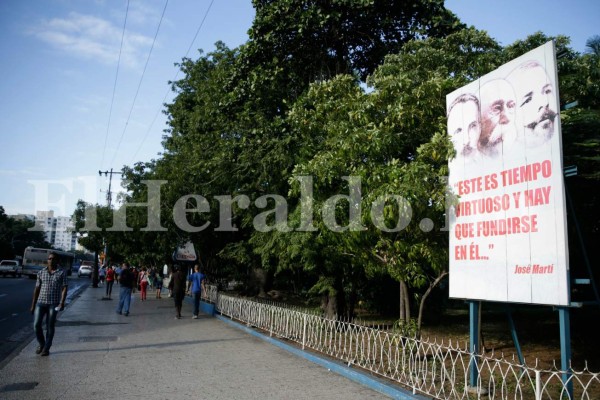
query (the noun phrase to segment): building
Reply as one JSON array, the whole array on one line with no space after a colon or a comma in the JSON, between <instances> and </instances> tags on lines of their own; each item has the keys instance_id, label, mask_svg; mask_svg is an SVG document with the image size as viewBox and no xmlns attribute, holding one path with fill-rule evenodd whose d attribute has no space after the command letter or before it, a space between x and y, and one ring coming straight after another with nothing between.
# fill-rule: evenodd
<instances>
[{"instance_id":1,"label":"building","mask_svg":"<svg viewBox=\"0 0 600 400\"><path fill-rule=\"evenodd\" d=\"M46 241L52 244L54 248L66 251L71 251L77 249L77 238L76 233L74 230L74 222L70 217L54 216L54 211L37 211L35 221L37 226L39 226L44 233Z\"/></svg>"},{"instance_id":2,"label":"building","mask_svg":"<svg viewBox=\"0 0 600 400\"><path fill-rule=\"evenodd\" d=\"M26 214L17 214L13 215L9 215L12 219L22 221L26 221L35 222L36 217L34 216L36 215Z\"/></svg>"}]
</instances>

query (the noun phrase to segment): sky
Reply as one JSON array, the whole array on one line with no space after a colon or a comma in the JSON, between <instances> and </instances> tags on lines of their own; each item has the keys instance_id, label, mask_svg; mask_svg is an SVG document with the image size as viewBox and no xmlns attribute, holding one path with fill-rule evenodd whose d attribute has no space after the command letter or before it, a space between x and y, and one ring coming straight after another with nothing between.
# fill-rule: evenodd
<instances>
[{"instance_id":1,"label":"sky","mask_svg":"<svg viewBox=\"0 0 600 400\"><path fill-rule=\"evenodd\" d=\"M109 179L101 171L120 171L122 166L158 158L167 118L163 113L163 105L174 97L167 82L182 78L175 64L185 57L197 59L199 48L206 53L213 50L218 40L233 48L247 41L254 12L251 0L55 0L0 0L0 7L0 150L0 204L7 214L33 214L37 211L52 210L59 216L71 216L78 199L105 205ZM600 33L597 22L600 17L600 2L593 0L556 1L552 0L506 0L500 3L486 0L447 0L445 5L465 23L486 31L504 46L538 31L551 35L569 35L574 50L584 52L586 39ZM112 175L113 200L119 190L119 175Z\"/></svg>"}]
</instances>

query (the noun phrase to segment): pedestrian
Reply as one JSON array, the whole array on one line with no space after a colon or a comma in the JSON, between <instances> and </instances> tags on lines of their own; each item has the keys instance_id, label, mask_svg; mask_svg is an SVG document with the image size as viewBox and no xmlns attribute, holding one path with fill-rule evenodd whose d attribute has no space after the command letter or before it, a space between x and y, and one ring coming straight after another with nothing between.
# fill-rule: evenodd
<instances>
[{"instance_id":1,"label":"pedestrian","mask_svg":"<svg viewBox=\"0 0 600 400\"><path fill-rule=\"evenodd\" d=\"M193 319L197 319L199 312L199 307L201 296L202 291L205 290L204 283L206 276L200 272L200 267L197 263L194 267L194 272L188 278L188 287L187 291L192 294L194 307L193 312Z\"/></svg>"},{"instance_id":2,"label":"pedestrian","mask_svg":"<svg viewBox=\"0 0 600 400\"><path fill-rule=\"evenodd\" d=\"M135 279L133 274L129 268L129 264L126 262L124 262L119 277L120 291L119 302L116 310L117 314L122 314L128 317L130 309L131 297L132 290L135 284Z\"/></svg>"},{"instance_id":3,"label":"pedestrian","mask_svg":"<svg viewBox=\"0 0 600 400\"><path fill-rule=\"evenodd\" d=\"M174 267L175 271L173 272L171 277L172 285L172 297L173 295L176 311L176 319L180 319L183 300L185 296L186 284L186 278L184 272L180 266Z\"/></svg>"},{"instance_id":4,"label":"pedestrian","mask_svg":"<svg viewBox=\"0 0 600 400\"><path fill-rule=\"evenodd\" d=\"M115 282L118 286L119 283L121 271L121 267L118 265L117 265L115 270L116 280L115 278Z\"/></svg>"},{"instance_id":5,"label":"pedestrian","mask_svg":"<svg viewBox=\"0 0 600 400\"><path fill-rule=\"evenodd\" d=\"M48 256L47 263L47 267L38 272L37 279L30 311L34 316L34 329L38 343L36 354L41 354L41 356L48 356L52 343L55 331L55 325L58 312L64 310L68 287L67 273L58 265L59 260L57 253L51 252ZM46 337L44 334L42 322L46 316Z\"/></svg>"},{"instance_id":6,"label":"pedestrian","mask_svg":"<svg viewBox=\"0 0 600 400\"><path fill-rule=\"evenodd\" d=\"M112 288L115 280L115 271L112 267L108 267L108 269L106 273L106 295L108 299L111 299Z\"/></svg>"},{"instance_id":7,"label":"pedestrian","mask_svg":"<svg viewBox=\"0 0 600 400\"><path fill-rule=\"evenodd\" d=\"M171 269L171 270L168 277L169 282L168 283L168 296L170 299L173 295L173 273L175 269L175 267L174 265Z\"/></svg>"},{"instance_id":8,"label":"pedestrian","mask_svg":"<svg viewBox=\"0 0 600 400\"><path fill-rule=\"evenodd\" d=\"M136 289L138 290L142 289L139 286L139 280L138 282L139 273L138 269L135 267L131 267L130 269L133 274L134 278L134 282L135 284L133 288L132 287L132 292L135 293Z\"/></svg>"},{"instance_id":9,"label":"pedestrian","mask_svg":"<svg viewBox=\"0 0 600 400\"><path fill-rule=\"evenodd\" d=\"M141 301L145 301L147 296L148 278L147 271L146 267L142 267L142 269L139 274L138 277L138 285L140 289L140 295Z\"/></svg>"},{"instance_id":10,"label":"pedestrian","mask_svg":"<svg viewBox=\"0 0 600 400\"><path fill-rule=\"evenodd\" d=\"M157 299L161 299L161 295L163 284L163 277L162 277L160 272L157 271L156 275L155 276L156 297Z\"/></svg>"},{"instance_id":11,"label":"pedestrian","mask_svg":"<svg viewBox=\"0 0 600 400\"><path fill-rule=\"evenodd\" d=\"M99 271L99 285L102 286L105 281L106 273L106 266L102 266Z\"/></svg>"},{"instance_id":12,"label":"pedestrian","mask_svg":"<svg viewBox=\"0 0 600 400\"><path fill-rule=\"evenodd\" d=\"M155 278L155 274L154 267L153 269L152 267L148 269L148 277L147 275L148 283L148 287L153 290Z\"/></svg>"}]
</instances>

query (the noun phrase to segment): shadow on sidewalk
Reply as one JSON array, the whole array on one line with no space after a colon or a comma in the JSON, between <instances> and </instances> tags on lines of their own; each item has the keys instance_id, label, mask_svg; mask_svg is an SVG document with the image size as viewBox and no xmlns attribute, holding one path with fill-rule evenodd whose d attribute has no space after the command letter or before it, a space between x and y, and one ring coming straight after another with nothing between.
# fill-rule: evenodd
<instances>
[{"instance_id":1,"label":"shadow on sidewalk","mask_svg":"<svg viewBox=\"0 0 600 400\"><path fill-rule=\"evenodd\" d=\"M162 348L184 346L190 345L205 344L219 342L237 341L242 340L248 340L244 337L238 337L240 338L224 339L196 340L192 341L184 341L160 343L117 347L112 347L109 349L104 348L100 349L63 350L56 351L52 353L53 355L62 354L92 352L107 352L137 350L152 348Z\"/></svg>"},{"instance_id":2,"label":"shadow on sidewalk","mask_svg":"<svg viewBox=\"0 0 600 400\"><path fill-rule=\"evenodd\" d=\"M128 323L126 322L101 322L79 321L62 321L58 320L56 321L56 325L57 327L66 326L95 326L116 325L125 325Z\"/></svg>"}]
</instances>

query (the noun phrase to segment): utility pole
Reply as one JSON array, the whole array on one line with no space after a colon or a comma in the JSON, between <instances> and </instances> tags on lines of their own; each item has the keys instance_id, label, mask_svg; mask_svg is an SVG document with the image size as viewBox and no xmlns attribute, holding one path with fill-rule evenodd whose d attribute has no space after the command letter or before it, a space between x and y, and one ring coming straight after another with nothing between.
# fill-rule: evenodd
<instances>
[{"instance_id":1,"label":"utility pole","mask_svg":"<svg viewBox=\"0 0 600 400\"><path fill-rule=\"evenodd\" d=\"M113 174L121 175L121 172L114 172L111 167L110 171L103 171L99 170L99 176L102 176L102 174L109 177L109 186L108 191L106 196L108 209L111 210L112 204L112 193L111 189L112 183L112 178ZM103 238L104 246L104 264L107 265L109 264L108 253L108 244L105 238ZM98 287L98 273L97 262L94 267L93 276L93 287Z\"/></svg>"},{"instance_id":2,"label":"utility pole","mask_svg":"<svg viewBox=\"0 0 600 400\"><path fill-rule=\"evenodd\" d=\"M99 170L99 176L102 176L103 173L105 176L109 176L109 186L106 198L107 198L107 204L109 209L111 208L112 200L111 183L112 185L112 175L115 174L121 175L123 173L119 172L113 172L113 170L111 167L110 171L103 171Z\"/></svg>"}]
</instances>

